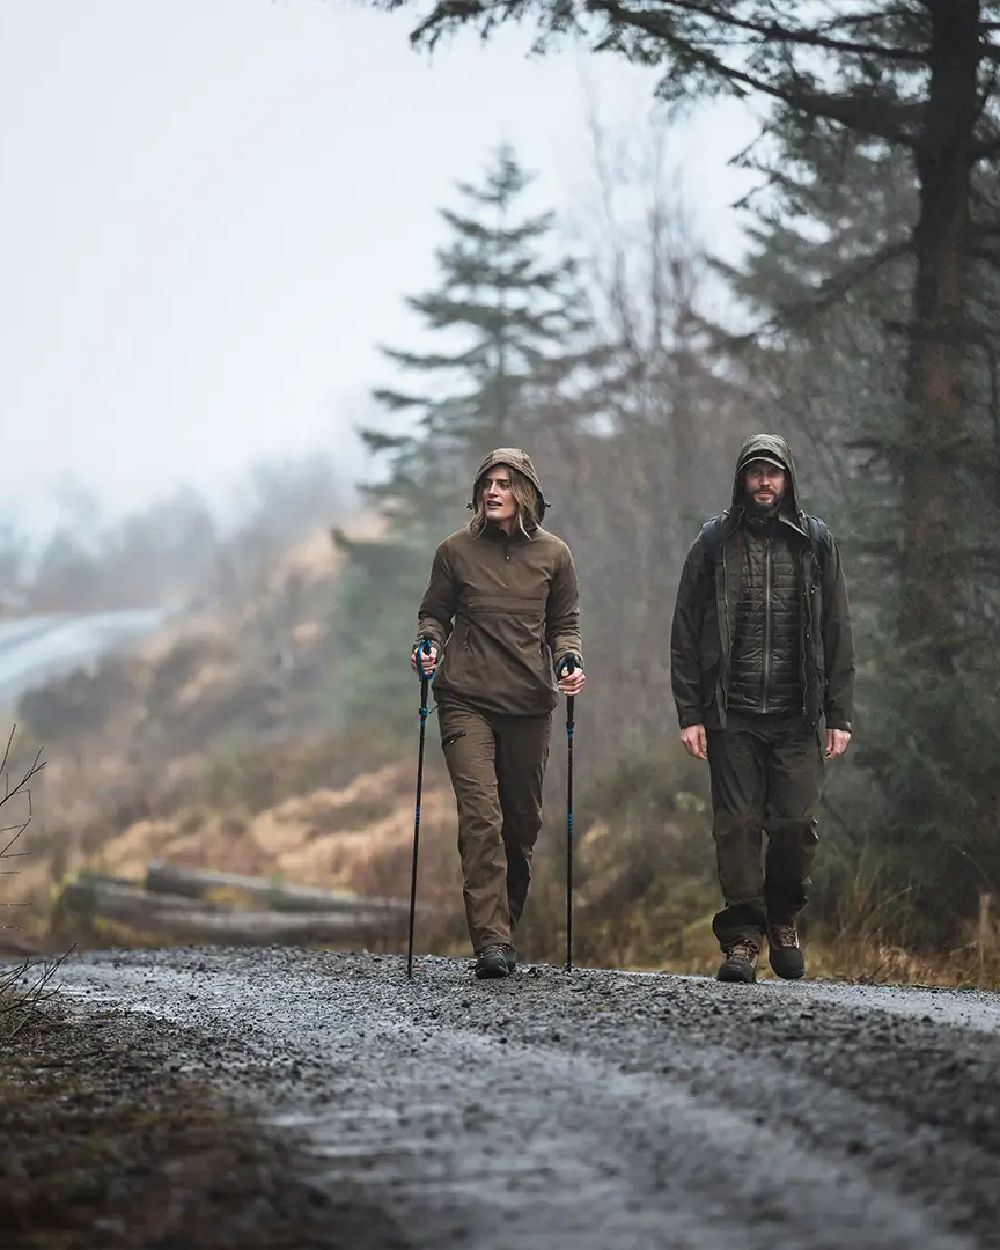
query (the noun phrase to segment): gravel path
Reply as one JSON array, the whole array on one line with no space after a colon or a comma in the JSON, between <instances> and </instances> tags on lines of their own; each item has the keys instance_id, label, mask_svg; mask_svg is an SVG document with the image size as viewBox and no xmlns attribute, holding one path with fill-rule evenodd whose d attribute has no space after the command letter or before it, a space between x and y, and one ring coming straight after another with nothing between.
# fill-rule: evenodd
<instances>
[{"instance_id":1,"label":"gravel path","mask_svg":"<svg viewBox=\"0 0 1000 1250\"><path fill-rule=\"evenodd\" d=\"M66 966L62 980L76 1016L120 1006L154 1020L169 1038L174 1070L242 1099L270 1129L289 1136L317 1165L310 1182L324 1187L334 1210L351 1217L353 1246L496 1250L737 1250L867 1248L943 1250L1000 1245L1000 997L976 993L808 983L731 986L700 978L534 968L501 982L476 983L464 962L422 958L409 984L400 958L276 949L90 954Z\"/></svg>"}]
</instances>

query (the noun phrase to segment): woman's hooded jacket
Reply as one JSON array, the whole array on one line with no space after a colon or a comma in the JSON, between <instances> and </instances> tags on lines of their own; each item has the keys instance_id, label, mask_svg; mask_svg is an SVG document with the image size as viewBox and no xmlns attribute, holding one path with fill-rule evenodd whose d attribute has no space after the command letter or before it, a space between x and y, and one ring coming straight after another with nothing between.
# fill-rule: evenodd
<instances>
[{"instance_id":1,"label":"woman's hooded jacket","mask_svg":"<svg viewBox=\"0 0 1000 1250\"><path fill-rule=\"evenodd\" d=\"M455 700L492 712L516 715L540 715L551 711L559 700L553 665L569 652L582 664L578 585L571 552L564 541L539 526L509 536L493 522L489 522L478 537L467 526L446 538L435 551L430 581L419 609L418 638L432 640L442 654L433 684L436 701ZM538 490L540 518L546 507L538 476L528 455L518 448L502 448L492 451L476 470L473 491L487 470L503 464L521 472Z\"/></svg>"}]
</instances>

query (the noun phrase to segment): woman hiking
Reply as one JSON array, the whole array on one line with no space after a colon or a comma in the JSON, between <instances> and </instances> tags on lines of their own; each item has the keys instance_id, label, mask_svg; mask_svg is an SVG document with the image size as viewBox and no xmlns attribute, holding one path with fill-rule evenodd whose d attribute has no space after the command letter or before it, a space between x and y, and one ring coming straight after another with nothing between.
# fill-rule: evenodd
<instances>
[{"instance_id":1,"label":"woman hiking","mask_svg":"<svg viewBox=\"0 0 1000 1250\"><path fill-rule=\"evenodd\" d=\"M512 933L521 915L529 887L531 854L542 822L542 782L549 749L551 714L559 695L578 696L584 685L577 577L568 545L540 526L547 506L531 458L521 449L503 448L492 451L475 472L470 524L446 538L435 551L429 584L419 609L418 636L410 661L416 671L420 644L429 641L431 650L419 652L423 673L433 676L443 750L456 797L466 916L479 978L506 977L517 967Z\"/></svg>"}]
</instances>

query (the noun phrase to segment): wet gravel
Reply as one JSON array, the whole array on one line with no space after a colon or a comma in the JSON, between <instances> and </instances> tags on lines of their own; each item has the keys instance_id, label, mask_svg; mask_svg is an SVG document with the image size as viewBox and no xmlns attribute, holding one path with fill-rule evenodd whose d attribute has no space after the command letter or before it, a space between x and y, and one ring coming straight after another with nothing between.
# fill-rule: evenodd
<instances>
[{"instance_id":1,"label":"wet gravel","mask_svg":"<svg viewBox=\"0 0 1000 1250\"><path fill-rule=\"evenodd\" d=\"M421 958L409 983L401 958L281 949L214 950L90 954L65 965L62 979L73 1015L80 1023L108 1009L154 1033L175 1074L205 1084L255 1117L263 1132L285 1142L294 1165L329 1205L331 1234L349 1226L351 1246L502 1250L686 1250L867 1247L933 1250L1000 1246L1000 997L970 992L773 982L746 987L665 975L525 968L506 981L476 983L466 962Z\"/></svg>"}]
</instances>

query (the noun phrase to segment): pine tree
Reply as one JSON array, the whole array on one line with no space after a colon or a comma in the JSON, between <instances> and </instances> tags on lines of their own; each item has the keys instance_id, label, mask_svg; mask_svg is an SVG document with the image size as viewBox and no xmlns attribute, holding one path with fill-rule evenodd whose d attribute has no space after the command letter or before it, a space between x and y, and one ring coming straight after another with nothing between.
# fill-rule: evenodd
<instances>
[{"instance_id":1,"label":"pine tree","mask_svg":"<svg viewBox=\"0 0 1000 1250\"><path fill-rule=\"evenodd\" d=\"M571 260L548 263L543 254L553 227L554 214L518 217L519 200L531 181L509 148L500 148L481 186L461 184L462 210L440 210L452 237L436 254L441 277L437 289L406 300L442 345L440 351L421 353L384 347L385 356L405 373L423 381L416 392L387 387L374 391L375 398L391 413L407 417L411 427L403 434L367 429L361 434L370 450L389 459L391 470L387 482L368 488L386 515L407 521L434 516L454 501L455 473L468 475L470 463L492 447L512 445L526 438L539 423L544 395L561 384L583 358L567 350L586 327Z\"/></svg>"},{"instance_id":2,"label":"pine tree","mask_svg":"<svg viewBox=\"0 0 1000 1250\"><path fill-rule=\"evenodd\" d=\"M406 299L438 346L422 352L383 347L385 358L419 385L380 387L372 393L389 418L386 428L361 431L369 451L388 465L385 478L363 488L385 524L379 540L359 544L337 535L350 558L345 624L361 613L376 626L352 644L358 648L355 693L363 700L398 707L413 691L406 683L406 647L415 634L415 615L435 544L463 522L475 466L492 447L529 444L532 436L583 420L588 379L598 356L587 346L588 318L571 259L551 259L554 214L523 215L520 202L531 180L508 147L498 149L480 185L459 183L460 208L440 210L450 236L436 254L440 277L435 290Z\"/></svg>"}]
</instances>

